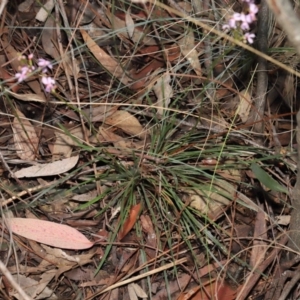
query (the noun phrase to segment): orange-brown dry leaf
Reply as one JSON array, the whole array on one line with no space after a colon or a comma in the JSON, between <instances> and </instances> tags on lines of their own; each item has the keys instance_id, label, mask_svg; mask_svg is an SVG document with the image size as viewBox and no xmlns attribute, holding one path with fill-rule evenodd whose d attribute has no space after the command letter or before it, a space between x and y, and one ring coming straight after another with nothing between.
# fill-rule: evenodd
<instances>
[{"instance_id":1,"label":"orange-brown dry leaf","mask_svg":"<svg viewBox=\"0 0 300 300\"><path fill-rule=\"evenodd\" d=\"M17 116L15 117L12 125L12 129L14 133L14 145L17 150L17 154L21 159L31 161L35 160L37 154L39 142L37 135L33 126L29 121L23 114L23 113L16 109Z\"/></svg>"},{"instance_id":2,"label":"orange-brown dry leaf","mask_svg":"<svg viewBox=\"0 0 300 300\"><path fill-rule=\"evenodd\" d=\"M236 291L232 289L225 283L218 283L214 282L204 287L205 291L197 286L188 291L189 292L181 296L177 299L184 300L234 300L236 295Z\"/></svg>"},{"instance_id":3,"label":"orange-brown dry leaf","mask_svg":"<svg viewBox=\"0 0 300 300\"><path fill-rule=\"evenodd\" d=\"M127 219L124 223L118 235L118 239L121 241L128 233L133 227L136 222L140 212L141 208L141 203L138 204L133 206L130 211Z\"/></svg>"},{"instance_id":4,"label":"orange-brown dry leaf","mask_svg":"<svg viewBox=\"0 0 300 300\"><path fill-rule=\"evenodd\" d=\"M124 72L124 69L120 66L120 62L119 62L106 53L102 48L98 46L85 30L81 29L80 30L83 38L87 46L95 57L104 68L114 76L120 80L123 84L127 84L129 81L129 79Z\"/></svg>"},{"instance_id":5,"label":"orange-brown dry leaf","mask_svg":"<svg viewBox=\"0 0 300 300\"><path fill-rule=\"evenodd\" d=\"M217 291L217 295L212 299L219 300L232 300L236 299L236 291L232 289L229 285L223 282L222 284L220 283L218 283L218 285L216 288Z\"/></svg>"}]
</instances>

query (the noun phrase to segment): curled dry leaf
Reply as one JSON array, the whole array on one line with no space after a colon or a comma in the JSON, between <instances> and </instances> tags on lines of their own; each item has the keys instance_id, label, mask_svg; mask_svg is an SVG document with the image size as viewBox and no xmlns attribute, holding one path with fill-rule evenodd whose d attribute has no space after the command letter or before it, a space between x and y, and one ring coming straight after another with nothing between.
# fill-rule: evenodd
<instances>
[{"instance_id":1,"label":"curled dry leaf","mask_svg":"<svg viewBox=\"0 0 300 300\"><path fill-rule=\"evenodd\" d=\"M14 173L17 178L22 178L26 177L28 178L35 177L48 176L52 176L60 174L68 171L74 167L77 163L79 158L79 156L76 156L68 158L62 160L53 162L46 164L39 164L26 168L20 170Z\"/></svg>"},{"instance_id":2,"label":"curled dry leaf","mask_svg":"<svg viewBox=\"0 0 300 300\"><path fill-rule=\"evenodd\" d=\"M112 126L119 128L129 135L138 137L143 138L145 137L146 133L137 118L130 114L128 111L119 110L115 112L112 115L105 119L105 123Z\"/></svg>"},{"instance_id":3,"label":"curled dry leaf","mask_svg":"<svg viewBox=\"0 0 300 300\"><path fill-rule=\"evenodd\" d=\"M205 214L207 214L212 218L216 218L222 211L224 207L230 204L230 199L234 199L236 191L236 187L233 185L223 180L215 180L213 186L208 185L204 185L200 188L196 190L187 190L188 195L188 199L185 201L190 203L190 206L200 211Z\"/></svg>"},{"instance_id":4,"label":"curled dry leaf","mask_svg":"<svg viewBox=\"0 0 300 300\"><path fill-rule=\"evenodd\" d=\"M130 285L132 286L136 294L139 298L148 298L147 294L145 292L139 285L135 283L131 283Z\"/></svg>"},{"instance_id":5,"label":"curled dry leaf","mask_svg":"<svg viewBox=\"0 0 300 300\"><path fill-rule=\"evenodd\" d=\"M43 220L22 218L8 218L7 223L10 230L14 233L26 238L51 246L59 248L68 249L80 250L81 249L87 249L93 246L95 244L88 240L84 235L74 228L63 224L59 224Z\"/></svg>"},{"instance_id":6,"label":"curled dry leaf","mask_svg":"<svg viewBox=\"0 0 300 300\"><path fill-rule=\"evenodd\" d=\"M198 58L198 53L195 47L195 42L193 30L189 28L187 33L183 38L178 41L181 51L185 58L187 59L197 75L202 77L202 74L200 62Z\"/></svg>"},{"instance_id":7,"label":"curled dry leaf","mask_svg":"<svg viewBox=\"0 0 300 300\"><path fill-rule=\"evenodd\" d=\"M134 34L135 25L130 13L130 9L129 8L126 12L125 17L125 19L127 31L129 38L132 38Z\"/></svg>"},{"instance_id":8,"label":"curled dry leaf","mask_svg":"<svg viewBox=\"0 0 300 300\"><path fill-rule=\"evenodd\" d=\"M80 127L76 127L69 130L69 134L65 134L64 132L59 131L55 131L56 140L52 149L53 159L51 160L55 161L61 158L66 158L71 157L72 151L74 146L78 146L78 143L84 139L84 135L81 125Z\"/></svg>"},{"instance_id":9,"label":"curled dry leaf","mask_svg":"<svg viewBox=\"0 0 300 300\"><path fill-rule=\"evenodd\" d=\"M239 103L237 112L241 119L243 123L246 123L249 117L251 107L253 106L252 103L253 102L252 100L251 93L247 90L246 89L242 91L236 96L239 98Z\"/></svg>"},{"instance_id":10,"label":"curled dry leaf","mask_svg":"<svg viewBox=\"0 0 300 300\"><path fill-rule=\"evenodd\" d=\"M140 286L134 283L132 283L128 285L128 292L130 300L138 300L140 298L144 299L148 298L147 294L144 291Z\"/></svg>"},{"instance_id":11,"label":"curled dry leaf","mask_svg":"<svg viewBox=\"0 0 300 300\"><path fill-rule=\"evenodd\" d=\"M153 90L158 100L156 104L157 107L158 105L157 112L159 115L163 115L164 111L168 107L170 102L173 95L173 90L170 84L171 78L169 72L167 72L161 76L153 88Z\"/></svg>"},{"instance_id":12,"label":"curled dry leaf","mask_svg":"<svg viewBox=\"0 0 300 300\"><path fill-rule=\"evenodd\" d=\"M35 160L38 148L39 142L37 135L33 126L25 116L18 110L16 110L16 117L15 117L12 125L12 129L14 133L14 145L17 150L17 154L21 159L31 161Z\"/></svg>"},{"instance_id":13,"label":"curled dry leaf","mask_svg":"<svg viewBox=\"0 0 300 300\"><path fill-rule=\"evenodd\" d=\"M34 279L24 275L20 274L14 274L16 275L12 275L16 282L18 282L23 291L29 296L33 299L42 299L54 300L58 299L53 290L48 287L45 287L41 292L40 288L40 284L45 281L41 281L43 280L37 281ZM15 297L17 299L25 299L15 290L11 289L10 295L11 297ZM38 294L38 298L34 297L37 296Z\"/></svg>"},{"instance_id":14,"label":"curled dry leaf","mask_svg":"<svg viewBox=\"0 0 300 300\"><path fill-rule=\"evenodd\" d=\"M106 14L106 15L110 21L113 29L118 35L122 40L122 38L127 38L126 22L119 18L113 14L111 14L107 9ZM150 45L157 45L157 41L156 40L145 33L145 31L140 28L135 27L135 29L131 38L133 42L137 44Z\"/></svg>"},{"instance_id":15,"label":"curled dry leaf","mask_svg":"<svg viewBox=\"0 0 300 300\"><path fill-rule=\"evenodd\" d=\"M122 137L112 132L112 130L108 130L101 127L100 126L98 136L101 135L102 137L103 138L98 140L103 140L103 139L107 142L113 143L116 148L126 148L131 149L135 148L134 144L130 141L129 141Z\"/></svg>"}]
</instances>

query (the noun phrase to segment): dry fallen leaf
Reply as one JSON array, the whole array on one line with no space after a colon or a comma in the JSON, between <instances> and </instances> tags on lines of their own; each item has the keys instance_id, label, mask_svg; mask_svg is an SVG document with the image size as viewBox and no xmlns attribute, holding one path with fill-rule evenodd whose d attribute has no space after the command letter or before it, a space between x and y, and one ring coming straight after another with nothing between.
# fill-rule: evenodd
<instances>
[{"instance_id":1,"label":"dry fallen leaf","mask_svg":"<svg viewBox=\"0 0 300 300\"><path fill-rule=\"evenodd\" d=\"M45 22L48 16L51 12L55 5L55 4L54 0L49 0L41 7L36 16L36 20L38 20L40 22Z\"/></svg>"},{"instance_id":2,"label":"dry fallen leaf","mask_svg":"<svg viewBox=\"0 0 300 300\"><path fill-rule=\"evenodd\" d=\"M113 14L111 14L107 9L106 14L107 18L110 20L112 28L118 35L122 40L122 37L127 38L127 29L126 22L122 20ZM135 29L131 38L133 42L137 44L150 45L157 45L157 41L138 27L135 27Z\"/></svg>"},{"instance_id":3,"label":"dry fallen leaf","mask_svg":"<svg viewBox=\"0 0 300 300\"><path fill-rule=\"evenodd\" d=\"M259 211L256 216L255 224L254 228L253 245L251 252L250 260L249 263L252 268L255 269L263 262L265 258L267 253L268 247L266 240L268 240L267 231L267 226L266 221L264 217L264 213L260 211Z\"/></svg>"},{"instance_id":4,"label":"dry fallen leaf","mask_svg":"<svg viewBox=\"0 0 300 300\"><path fill-rule=\"evenodd\" d=\"M129 38L132 38L134 34L135 26L135 25L130 13L130 9L129 8L126 12L125 17L126 26Z\"/></svg>"},{"instance_id":5,"label":"dry fallen leaf","mask_svg":"<svg viewBox=\"0 0 300 300\"><path fill-rule=\"evenodd\" d=\"M18 178L22 178L26 177L28 178L35 177L48 176L52 176L60 174L68 171L74 167L75 167L78 161L79 157L80 156L75 156L58 161L57 161L46 164L39 164L26 168L24 168L14 173L14 175Z\"/></svg>"},{"instance_id":6,"label":"dry fallen leaf","mask_svg":"<svg viewBox=\"0 0 300 300\"><path fill-rule=\"evenodd\" d=\"M102 139L99 138L99 140L101 140L105 139L103 140L110 143L113 143L116 148L124 148L131 149L135 148L135 145L130 141L112 132L112 130L106 129L102 127L100 127L99 129L98 138L100 134L102 138Z\"/></svg>"},{"instance_id":7,"label":"dry fallen leaf","mask_svg":"<svg viewBox=\"0 0 300 300\"><path fill-rule=\"evenodd\" d=\"M68 130L68 134L65 133L60 131L55 131L56 140L51 151L53 155L52 160L55 161L62 158L66 158L71 157L72 151L74 146L78 146L78 143L84 139L84 134L81 126L78 126Z\"/></svg>"},{"instance_id":8,"label":"dry fallen leaf","mask_svg":"<svg viewBox=\"0 0 300 300\"><path fill-rule=\"evenodd\" d=\"M14 137L14 145L17 150L17 154L20 158L24 160L31 161L35 160L38 150L39 140L33 126L29 121L20 111L16 109L16 115L17 115L14 119L12 127L14 134L13 139Z\"/></svg>"},{"instance_id":9,"label":"dry fallen leaf","mask_svg":"<svg viewBox=\"0 0 300 300\"><path fill-rule=\"evenodd\" d=\"M132 283L128 285L128 292L130 300L138 300L139 298L146 299L148 298L147 295L142 288L138 285L134 283Z\"/></svg>"},{"instance_id":10,"label":"dry fallen leaf","mask_svg":"<svg viewBox=\"0 0 300 300\"><path fill-rule=\"evenodd\" d=\"M119 110L115 112L110 116L105 119L105 123L112 126L122 129L123 131L129 135L134 136L141 137L139 138L144 138L146 133L137 118L130 114L129 112L121 110Z\"/></svg>"},{"instance_id":11,"label":"dry fallen leaf","mask_svg":"<svg viewBox=\"0 0 300 300\"><path fill-rule=\"evenodd\" d=\"M238 107L237 112L241 119L243 123L246 123L249 117L251 107L253 106L252 101L253 103L251 95L249 91L245 89L245 90L242 91L236 96L240 99Z\"/></svg>"},{"instance_id":12,"label":"dry fallen leaf","mask_svg":"<svg viewBox=\"0 0 300 300\"><path fill-rule=\"evenodd\" d=\"M153 88L153 90L158 100L156 104L157 107L158 105L157 112L159 115L163 115L165 111L165 107L166 109L168 107L170 102L173 95L173 90L170 84L171 78L169 72L167 72L161 76Z\"/></svg>"},{"instance_id":13,"label":"dry fallen leaf","mask_svg":"<svg viewBox=\"0 0 300 300\"><path fill-rule=\"evenodd\" d=\"M122 83L126 85L129 81L129 78L125 75L124 70L120 65L120 62L116 60L106 53L102 48L98 46L85 30L81 29L80 30L83 38L87 46L98 61L103 67L115 77L119 79Z\"/></svg>"},{"instance_id":14,"label":"dry fallen leaf","mask_svg":"<svg viewBox=\"0 0 300 300\"><path fill-rule=\"evenodd\" d=\"M196 209L205 214L209 214L210 218L214 218L219 215L224 207L230 204L230 199L234 198L236 191L235 186L223 180L215 180L213 186L207 185L203 185L202 189L194 190L190 190L186 191L189 199L186 199L186 202L190 202L190 206Z\"/></svg>"},{"instance_id":15,"label":"dry fallen leaf","mask_svg":"<svg viewBox=\"0 0 300 300\"><path fill-rule=\"evenodd\" d=\"M178 41L181 51L184 56L188 61L198 76L202 76L202 74L200 62L198 57L198 53L195 47L195 42L193 29L189 28L188 32L183 38Z\"/></svg>"},{"instance_id":16,"label":"dry fallen leaf","mask_svg":"<svg viewBox=\"0 0 300 300\"><path fill-rule=\"evenodd\" d=\"M26 101L30 101L44 103L46 102L45 98L43 96L36 94L19 94L15 93L8 89L4 89L4 93L6 93L19 100Z\"/></svg>"},{"instance_id":17,"label":"dry fallen leaf","mask_svg":"<svg viewBox=\"0 0 300 300\"><path fill-rule=\"evenodd\" d=\"M138 204L133 206L132 206L130 210L129 214L126 221L124 223L118 235L118 239L121 241L128 233L133 227L136 222L140 212L141 208L141 203Z\"/></svg>"},{"instance_id":18,"label":"dry fallen leaf","mask_svg":"<svg viewBox=\"0 0 300 300\"><path fill-rule=\"evenodd\" d=\"M82 249L87 249L93 246L95 244L90 241L82 234L76 229L66 225L42 220L35 219L21 218L8 218L7 221L9 228L12 232L21 236L44 244L58 248L79 250Z\"/></svg>"},{"instance_id":19,"label":"dry fallen leaf","mask_svg":"<svg viewBox=\"0 0 300 300\"><path fill-rule=\"evenodd\" d=\"M286 226L290 224L291 215L290 217L290 215L283 215L279 216L276 216L275 219L277 224L280 225Z\"/></svg>"},{"instance_id":20,"label":"dry fallen leaf","mask_svg":"<svg viewBox=\"0 0 300 300\"><path fill-rule=\"evenodd\" d=\"M72 74L73 76L77 76L79 70L72 62L69 52L65 52L62 58L58 50L59 49L57 41L57 34L56 29L57 23L56 25L56 20L50 15L48 17L42 32L42 43L44 51L50 56L54 58L56 62L62 62L68 73L68 74Z\"/></svg>"},{"instance_id":21,"label":"dry fallen leaf","mask_svg":"<svg viewBox=\"0 0 300 300\"><path fill-rule=\"evenodd\" d=\"M12 275L14 279L18 282L21 287L25 292L28 295L34 299L41 299L54 300L58 299L53 290L52 290L48 287L41 288L41 283L44 283L44 278L39 281L37 281L34 279L24 275L20 274L15 274L17 275ZM24 299L18 292L12 289L11 290L10 296L20 300ZM55 271L53 270L49 270L53 273Z\"/></svg>"}]
</instances>

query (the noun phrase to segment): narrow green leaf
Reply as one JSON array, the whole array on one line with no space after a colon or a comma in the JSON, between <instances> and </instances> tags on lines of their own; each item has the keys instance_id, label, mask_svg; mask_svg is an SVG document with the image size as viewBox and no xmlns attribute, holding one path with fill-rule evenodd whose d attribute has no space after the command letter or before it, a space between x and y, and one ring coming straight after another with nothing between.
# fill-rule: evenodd
<instances>
[{"instance_id":1,"label":"narrow green leaf","mask_svg":"<svg viewBox=\"0 0 300 300\"><path fill-rule=\"evenodd\" d=\"M255 175L258 180L264 185L268 188L274 191L282 192L288 194L289 194L288 189L283 186L275 180L266 172L258 165L254 163L251 164L251 169Z\"/></svg>"}]
</instances>

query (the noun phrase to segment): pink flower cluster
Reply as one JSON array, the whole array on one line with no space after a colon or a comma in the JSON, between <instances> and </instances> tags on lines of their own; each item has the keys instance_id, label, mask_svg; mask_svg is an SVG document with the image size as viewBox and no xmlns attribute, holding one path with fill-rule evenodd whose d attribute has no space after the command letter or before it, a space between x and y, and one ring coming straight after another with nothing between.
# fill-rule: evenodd
<instances>
[{"instance_id":1,"label":"pink flower cluster","mask_svg":"<svg viewBox=\"0 0 300 300\"><path fill-rule=\"evenodd\" d=\"M24 66L21 67L19 72L15 75L16 78L19 83L25 80L30 76L31 76L34 71L42 73L42 77L41 81L44 85L45 87L45 91L49 93L54 91L55 89L55 81L53 78L46 75L47 71L51 70L53 66L52 66L51 62L45 59L38 59L37 66L38 64L38 68L35 68L35 66L33 66L33 54L29 54L27 58L24 56L20 56L19 60L23 62Z\"/></svg>"},{"instance_id":2,"label":"pink flower cluster","mask_svg":"<svg viewBox=\"0 0 300 300\"><path fill-rule=\"evenodd\" d=\"M258 11L258 7L257 6L254 2L254 0L242 0L247 3L248 3L248 14L242 13L234 13L230 18L228 22L229 23L222 26L223 30L226 30L235 29L238 27L242 29L244 31L249 31L250 29L250 24L256 20L256 15ZM255 37L255 34L247 32L246 32L243 37L245 41L246 41L250 44L252 44Z\"/></svg>"}]
</instances>

